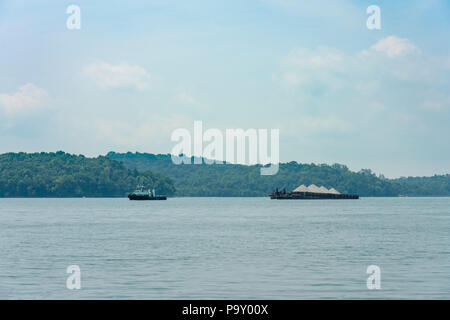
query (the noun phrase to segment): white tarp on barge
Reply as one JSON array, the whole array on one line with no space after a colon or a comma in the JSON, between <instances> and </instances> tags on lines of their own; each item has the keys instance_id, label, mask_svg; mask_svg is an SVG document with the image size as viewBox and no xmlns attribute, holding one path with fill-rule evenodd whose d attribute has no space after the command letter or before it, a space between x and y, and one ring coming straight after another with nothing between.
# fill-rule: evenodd
<instances>
[{"instance_id":1,"label":"white tarp on barge","mask_svg":"<svg viewBox=\"0 0 450 320\"><path fill-rule=\"evenodd\" d=\"M292 191L295 192L309 192L314 193L333 194L340 194L337 190L333 188L329 189L323 186L319 187L313 184L309 185L311 186L306 187L305 185L301 185Z\"/></svg>"}]
</instances>

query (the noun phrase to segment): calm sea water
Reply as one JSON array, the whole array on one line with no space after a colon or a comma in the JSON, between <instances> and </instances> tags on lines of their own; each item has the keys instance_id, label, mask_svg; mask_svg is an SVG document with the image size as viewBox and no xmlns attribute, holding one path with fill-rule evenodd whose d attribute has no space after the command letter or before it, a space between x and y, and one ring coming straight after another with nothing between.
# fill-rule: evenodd
<instances>
[{"instance_id":1,"label":"calm sea water","mask_svg":"<svg viewBox=\"0 0 450 320\"><path fill-rule=\"evenodd\" d=\"M358 200L331 200L279 201L266 198L174 198L167 201L150 201L138 202L125 199L0 199L0 299L102 299L106 298L129 299L354 299L365 298L386 299L399 298L450 299L450 198L365 198ZM68 290L66 286L68 265L78 265L81 270L81 290ZM366 284L368 265L378 265L381 270L381 290L368 290Z\"/></svg>"}]
</instances>

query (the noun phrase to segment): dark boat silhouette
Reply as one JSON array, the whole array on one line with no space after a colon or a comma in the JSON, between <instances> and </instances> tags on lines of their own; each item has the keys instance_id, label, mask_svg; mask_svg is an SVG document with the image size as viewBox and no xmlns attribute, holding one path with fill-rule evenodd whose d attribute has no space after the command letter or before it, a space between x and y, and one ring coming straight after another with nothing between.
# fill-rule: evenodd
<instances>
[{"instance_id":1,"label":"dark boat silhouette","mask_svg":"<svg viewBox=\"0 0 450 320\"><path fill-rule=\"evenodd\" d=\"M272 199L276 199L280 200L285 199L359 199L359 195L353 194L342 194L333 188L329 189L322 186L319 188L313 184L308 187L302 185L297 188L291 192L286 192L286 190L282 190L281 192L277 189L268 196Z\"/></svg>"},{"instance_id":2,"label":"dark boat silhouette","mask_svg":"<svg viewBox=\"0 0 450 320\"><path fill-rule=\"evenodd\" d=\"M150 190L146 190L145 191L144 186L138 186L135 191L129 194L128 195L129 200L167 200L167 197L163 195L156 195L155 189Z\"/></svg>"}]
</instances>

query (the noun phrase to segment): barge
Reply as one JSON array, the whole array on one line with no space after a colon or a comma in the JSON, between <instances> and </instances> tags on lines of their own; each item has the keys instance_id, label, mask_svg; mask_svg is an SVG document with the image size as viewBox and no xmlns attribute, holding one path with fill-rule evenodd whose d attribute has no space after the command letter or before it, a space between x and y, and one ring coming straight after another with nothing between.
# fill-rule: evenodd
<instances>
[{"instance_id":1,"label":"barge","mask_svg":"<svg viewBox=\"0 0 450 320\"><path fill-rule=\"evenodd\" d=\"M319 188L313 184L308 187L302 185L290 192L286 192L286 190L279 191L277 189L269 195L270 198L279 200L290 199L352 199L359 199L359 195L353 194L342 194L333 188L328 189L323 186Z\"/></svg>"}]
</instances>

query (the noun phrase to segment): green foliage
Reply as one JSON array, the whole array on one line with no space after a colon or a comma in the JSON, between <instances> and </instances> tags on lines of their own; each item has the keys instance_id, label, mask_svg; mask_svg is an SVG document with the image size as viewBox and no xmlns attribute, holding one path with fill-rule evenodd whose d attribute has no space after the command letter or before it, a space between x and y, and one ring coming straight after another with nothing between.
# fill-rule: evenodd
<instances>
[{"instance_id":1,"label":"green foliage","mask_svg":"<svg viewBox=\"0 0 450 320\"><path fill-rule=\"evenodd\" d=\"M437 175L430 177L415 177L401 178L393 180L397 185L400 194L412 196L450 196L450 175L448 174L446 175Z\"/></svg>"},{"instance_id":2,"label":"green foliage","mask_svg":"<svg viewBox=\"0 0 450 320\"><path fill-rule=\"evenodd\" d=\"M339 164L330 165L302 164L292 162L280 164L279 174L271 176L260 176L260 166L249 166L225 164L174 165L170 155L159 155L140 153L132 153L120 154L111 152L106 157L88 158L81 155L72 155L60 151L55 153L9 153L0 155L0 197L117 197L124 196L140 184L157 189L158 194L185 196L266 196L276 188L281 189L292 190L300 184L308 185L313 183L319 186L332 187L343 193L352 193L364 196L450 196L450 174L428 177L413 177L394 179L387 179L382 176L377 176L368 169L364 169L359 172L350 171L346 166Z\"/></svg>"},{"instance_id":3,"label":"green foliage","mask_svg":"<svg viewBox=\"0 0 450 320\"><path fill-rule=\"evenodd\" d=\"M148 171L139 171L127 168L122 164L107 157L101 156L97 158L87 158L81 155L72 155L60 151L55 153L9 153L0 155L0 197L117 197L124 196L139 184L155 188L159 194L172 195L175 191L172 181L164 176Z\"/></svg>"},{"instance_id":4,"label":"green foliage","mask_svg":"<svg viewBox=\"0 0 450 320\"><path fill-rule=\"evenodd\" d=\"M378 177L369 169L364 169L359 172L350 171L345 165L337 164L331 165L301 164L294 162L280 164L279 172L272 176L260 176L260 165L249 166L226 164L200 165L186 164L174 165L170 155L159 155L140 153L129 153L121 154L110 152L107 157L121 162L127 167L158 172L173 179L177 191L177 196L266 196L276 188L292 190L302 183L306 185L313 184L329 188L333 187L342 193L358 194L362 196L396 196L400 195L421 196L450 196L450 175L419 178L386 179L382 176Z\"/></svg>"}]
</instances>

